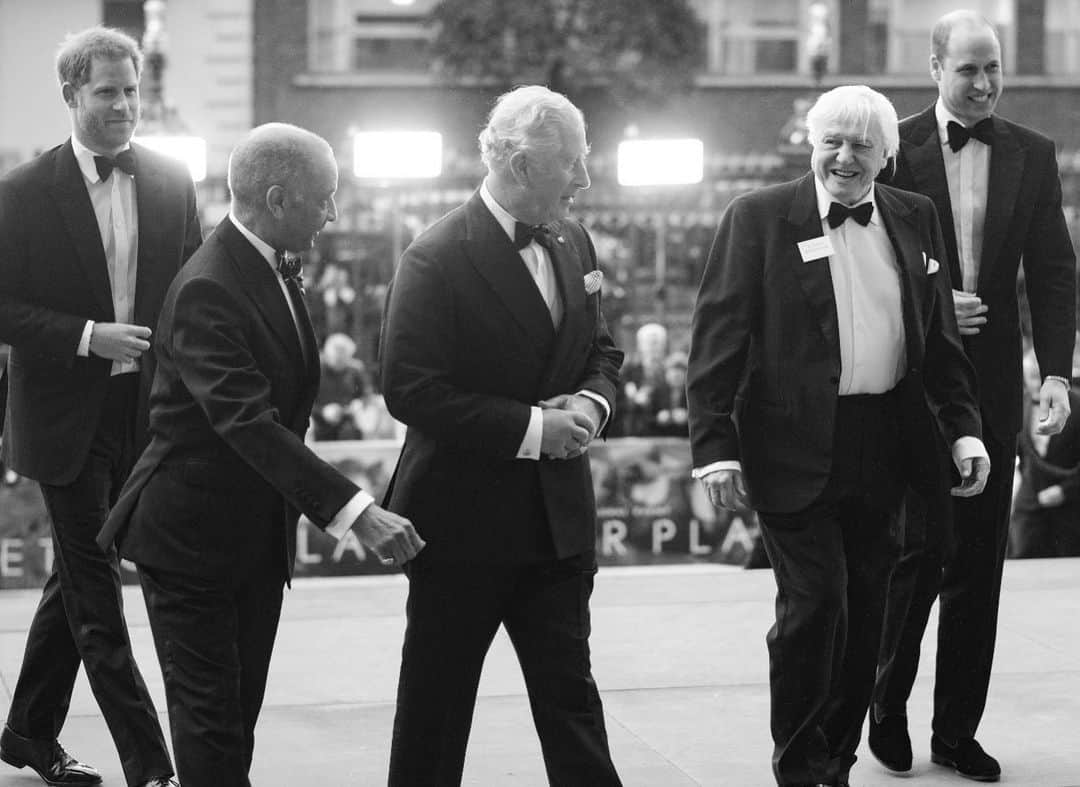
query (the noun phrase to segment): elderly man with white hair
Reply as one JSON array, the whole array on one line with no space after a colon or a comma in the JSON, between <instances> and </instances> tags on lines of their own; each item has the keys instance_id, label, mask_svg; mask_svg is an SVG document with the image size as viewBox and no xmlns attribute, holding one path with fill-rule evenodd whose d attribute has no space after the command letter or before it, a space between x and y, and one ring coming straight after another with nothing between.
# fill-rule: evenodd
<instances>
[{"instance_id":1,"label":"elderly man with white hair","mask_svg":"<svg viewBox=\"0 0 1080 787\"><path fill-rule=\"evenodd\" d=\"M688 387L693 466L716 506L756 508L777 584L776 621L768 635L774 775L779 785L847 785L872 689L889 571L899 548L897 522L904 485L928 483L927 446L946 436L963 481L953 493L971 496L981 491L989 470L974 393L974 374L959 341L939 220L930 199L873 182L898 147L897 116L887 98L864 86L841 86L822 95L808 113L812 172L795 181L764 188L734 200L724 214L706 267L693 318Z\"/></svg>"},{"instance_id":2,"label":"elderly man with white hair","mask_svg":"<svg viewBox=\"0 0 1080 787\"><path fill-rule=\"evenodd\" d=\"M592 244L584 228L569 216L576 194L590 185L583 115L568 99L541 86L516 88L498 100L479 139L488 173L477 193L418 237L405 251L392 284L382 339L382 383L390 414L407 425L407 435L388 497L388 508L410 518L428 546L405 568L411 582L388 783L397 786L460 784L481 667L496 631L504 625L521 663L548 775L552 784L608 787L620 783L610 756L601 701L591 673L589 600L596 570L595 502L586 447L610 420L622 354L613 343L600 311L600 277Z\"/></svg>"}]
</instances>

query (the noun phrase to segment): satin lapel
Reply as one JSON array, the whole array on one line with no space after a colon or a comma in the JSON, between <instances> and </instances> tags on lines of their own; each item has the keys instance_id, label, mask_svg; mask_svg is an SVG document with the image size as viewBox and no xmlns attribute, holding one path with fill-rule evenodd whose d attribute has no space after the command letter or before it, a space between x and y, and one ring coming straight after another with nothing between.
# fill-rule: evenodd
<instances>
[{"instance_id":1,"label":"satin lapel","mask_svg":"<svg viewBox=\"0 0 1080 787\"><path fill-rule=\"evenodd\" d=\"M525 264L508 237L476 193L466 205L467 238L461 242L465 254L478 273L485 279L539 352L548 346L554 337L554 329L548 308Z\"/></svg>"},{"instance_id":2,"label":"satin lapel","mask_svg":"<svg viewBox=\"0 0 1080 787\"><path fill-rule=\"evenodd\" d=\"M900 276L904 322L909 365L921 365L922 327L926 287L918 285L919 278L924 276L925 267L921 237L917 214L911 206L904 203L882 188L877 188L876 199L880 214L895 252Z\"/></svg>"},{"instance_id":3,"label":"satin lapel","mask_svg":"<svg viewBox=\"0 0 1080 787\"><path fill-rule=\"evenodd\" d=\"M995 138L991 147L987 191L987 201L977 291L984 292L983 282L991 281L994 275L993 270L1006 234L1009 230L1023 172L1026 149L1011 133L1005 124L994 117Z\"/></svg>"},{"instance_id":4,"label":"satin lapel","mask_svg":"<svg viewBox=\"0 0 1080 787\"><path fill-rule=\"evenodd\" d=\"M808 262L803 262L796 244L823 236L821 220L817 213L817 201L813 175L809 174L797 183L794 197L786 220L790 225L790 238L785 260L792 267L806 298L811 311L815 317L826 341L836 352L839 358L838 319L828 257L824 257Z\"/></svg>"},{"instance_id":5,"label":"satin lapel","mask_svg":"<svg viewBox=\"0 0 1080 787\"><path fill-rule=\"evenodd\" d=\"M306 431L307 421L311 412L317 394L321 369L318 348L310 315L302 294L298 291L300 302L297 306L297 317L303 339L305 356L308 361L305 368L306 373L304 377L305 385L301 395L301 402L294 416L293 429L297 431Z\"/></svg>"},{"instance_id":6,"label":"satin lapel","mask_svg":"<svg viewBox=\"0 0 1080 787\"><path fill-rule=\"evenodd\" d=\"M169 261L176 258L175 254L169 254L165 248L162 234L164 227L160 217L168 214L165 210L167 183L163 172L147 164L145 156L139 156L139 147L133 146L138 167L135 183L138 224L137 241L136 285L134 307L135 323L153 326L154 315L144 315L143 310L148 292L154 288L156 282L170 282L176 271L164 270Z\"/></svg>"},{"instance_id":7,"label":"satin lapel","mask_svg":"<svg viewBox=\"0 0 1080 787\"><path fill-rule=\"evenodd\" d=\"M566 366L565 361L573 356L580 343L592 336L585 325L586 311L585 306L584 273L579 254L568 237L561 232L561 225L557 223L553 228L553 243L549 252L563 306L563 313L549 367L549 379Z\"/></svg>"},{"instance_id":8,"label":"satin lapel","mask_svg":"<svg viewBox=\"0 0 1080 787\"><path fill-rule=\"evenodd\" d=\"M932 107L920 115L918 123L911 131L908 139L902 142L902 148L914 185L914 190L931 198L937 210L949 257L948 262L951 280L955 283L962 281L956 237L941 142L938 134L936 118Z\"/></svg>"},{"instance_id":9,"label":"satin lapel","mask_svg":"<svg viewBox=\"0 0 1080 787\"><path fill-rule=\"evenodd\" d=\"M274 273L267 262L233 225L227 217L223 222L223 240L232 257L232 261L240 276L247 285L246 293L273 333L286 348L298 369L305 368L304 361L297 332L290 310Z\"/></svg>"},{"instance_id":10,"label":"satin lapel","mask_svg":"<svg viewBox=\"0 0 1080 787\"><path fill-rule=\"evenodd\" d=\"M74 248L90 284L90 293L110 322L113 318L114 311L107 263L102 239L85 181L76 161L70 139L57 152L53 183L50 189L71 239Z\"/></svg>"}]
</instances>

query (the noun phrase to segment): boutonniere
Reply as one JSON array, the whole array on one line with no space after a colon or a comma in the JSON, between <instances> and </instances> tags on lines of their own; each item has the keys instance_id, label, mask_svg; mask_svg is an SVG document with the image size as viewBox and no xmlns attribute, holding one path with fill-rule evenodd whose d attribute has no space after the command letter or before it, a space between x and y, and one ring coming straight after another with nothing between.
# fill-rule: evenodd
<instances>
[{"instance_id":1,"label":"boutonniere","mask_svg":"<svg viewBox=\"0 0 1080 787\"><path fill-rule=\"evenodd\" d=\"M586 296L590 296L599 292L603 281L603 272L597 269L590 272L584 276L584 287Z\"/></svg>"},{"instance_id":2,"label":"boutonniere","mask_svg":"<svg viewBox=\"0 0 1080 787\"><path fill-rule=\"evenodd\" d=\"M292 256L280 251L277 255L278 263L276 268L287 285L291 280L295 283L303 295L305 291L303 284L303 268L302 259L298 256Z\"/></svg>"}]
</instances>

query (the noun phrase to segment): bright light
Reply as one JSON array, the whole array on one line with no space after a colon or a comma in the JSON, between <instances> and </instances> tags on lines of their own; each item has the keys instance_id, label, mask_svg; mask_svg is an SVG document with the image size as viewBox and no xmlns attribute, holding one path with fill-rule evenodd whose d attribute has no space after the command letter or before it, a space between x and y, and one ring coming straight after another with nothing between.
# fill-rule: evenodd
<instances>
[{"instance_id":1,"label":"bright light","mask_svg":"<svg viewBox=\"0 0 1080 787\"><path fill-rule=\"evenodd\" d=\"M669 139L665 140L627 140L619 144L617 156L618 183L625 186L699 184L703 176L703 142L698 139Z\"/></svg>"},{"instance_id":2,"label":"bright light","mask_svg":"<svg viewBox=\"0 0 1080 787\"><path fill-rule=\"evenodd\" d=\"M437 132L402 132L355 132L354 137L354 173L357 177L377 179L432 178L442 174L442 135Z\"/></svg>"},{"instance_id":3,"label":"bright light","mask_svg":"<svg viewBox=\"0 0 1080 787\"><path fill-rule=\"evenodd\" d=\"M391 0L392 4L398 6L409 6L414 4L414 0Z\"/></svg>"},{"instance_id":4,"label":"bright light","mask_svg":"<svg viewBox=\"0 0 1080 787\"><path fill-rule=\"evenodd\" d=\"M180 135L151 135L143 137L134 137L134 142L173 158L186 164L194 181L199 182L205 179L207 172L207 150L206 141L199 137Z\"/></svg>"}]
</instances>

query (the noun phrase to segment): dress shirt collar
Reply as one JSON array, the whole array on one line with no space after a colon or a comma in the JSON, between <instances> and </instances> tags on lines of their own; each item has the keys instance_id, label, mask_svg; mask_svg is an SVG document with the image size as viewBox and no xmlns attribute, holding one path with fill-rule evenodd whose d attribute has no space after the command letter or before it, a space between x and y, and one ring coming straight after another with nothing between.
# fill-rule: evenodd
<instances>
[{"instance_id":1,"label":"dress shirt collar","mask_svg":"<svg viewBox=\"0 0 1080 787\"><path fill-rule=\"evenodd\" d=\"M230 210L229 215L229 219L237 229L254 247L268 263L277 275L277 257L275 249L256 235L237 219L234 213Z\"/></svg>"},{"instance_id":2,"label":"dress shirt collar","mask_svg":"<svg viewBox=\"0 0 1080 787\"><path fill-rule=\"evenodd\" d=\"M947 109L944 104L942 99L939 97L935 105L935 116L937 124L940 144L951 152L951 148L949 147L947 125L950 121L955 122L966 128L971 128ZM973 136L969 141L976 142L981 145L984 144Z\"/></svg>"},{"instance_id":3,"label":"dress shirt collar","mask_svg":"<svg viewBox=\"0 0 1080 787\"><path fill-rule=\"evenodd\" d=\"M75 157L79 167L85 178L91 183L99 183L101 180L94 161L94 157L102 154L98 154L86 147L73 132L71 138L72 146ZM126 150L130 148L130 142L121 149Z\"/></svg>"},{"instance_id":4,"label":"dress shirt collar","mask_svg":"<svg viewBox=\"0 0 1080 787\"><path fill-rule=\"evenodd\" d=\"M509 238L513 241L515 236L515 226L518 220L513 216L497 202L489 190L485 179L481 185L479 191L481 199Z\"/></svg>"},{"instance_id":5,"label":"dress shirt collar","mask_svg":"<svg viewBox=\"0 0 1080 787\"><path fill-rule=\"evenodd\" d=\"M832 203L838 201L828 191L820 179L814 176L817 201L818 213L821 220L825 221L828 216L830 207ZM870 224L876 226L881 225L880 212L876 204L875 186L872 182L869 192L859 204L866 202L870 202L874 207L870 220Z\"/></svg>"}]
</instances>

